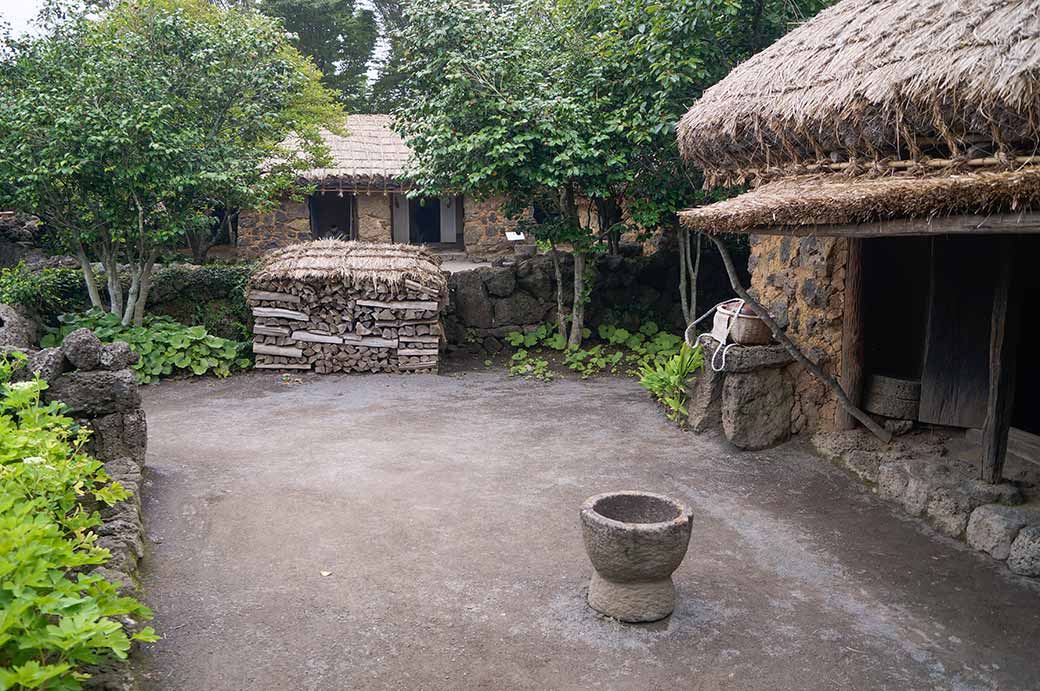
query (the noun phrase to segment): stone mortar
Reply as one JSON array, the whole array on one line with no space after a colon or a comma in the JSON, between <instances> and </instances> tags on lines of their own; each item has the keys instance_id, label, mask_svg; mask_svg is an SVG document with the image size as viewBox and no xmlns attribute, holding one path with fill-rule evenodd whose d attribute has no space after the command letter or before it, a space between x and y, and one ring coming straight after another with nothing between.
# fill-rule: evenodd
<instances>
[{"instance_id":1,"label":"stone mortar","mask_svg":"<svg viewBox=\"0 0 1040 691\"><path fill-rule=\"evenodd\" d=\"M595 570L590 582L588 602L592 608L608 616L627 622L647 622L659 620L671 614L675 606L675 591L671 575L681 563L687 551L691 530L691 511L684 505L663 495L636 491L623 491L596 495L586 500L580 510L585 547Z\"/></svg>"}]
</instances>

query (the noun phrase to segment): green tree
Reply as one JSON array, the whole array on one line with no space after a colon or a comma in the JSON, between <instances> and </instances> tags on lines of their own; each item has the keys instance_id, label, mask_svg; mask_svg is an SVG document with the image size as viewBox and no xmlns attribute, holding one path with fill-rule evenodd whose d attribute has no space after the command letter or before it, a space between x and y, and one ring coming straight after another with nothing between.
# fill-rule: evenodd
<instances>
[{"instance_id":1,"label":"green tree","mask_svg":"<svg viewBox=\"0 0 1040 691\"><path fill-rule=\"evenodd\" d=\"M320 82L318 70L289 44L281 23L249 9L222 9L199 0L139 0L118 2L98 13L75 12L63 15L39 37L3 40L0 56L0 204L39 214L79 258L92 304L119 315L123 324L142 323L153 267L161 251L186 235L210 233L212 207L266 207L293 187L298 171L322 162L327 155L319 128L341 122L342 112ZM104 305L91 261L96 258L103 264L109 303ZM130 290L124 296L119 265L129 264ZM281 144L292 134L291 147Z\"/></svg>"},{"instance_id":2,"label":"green tree","mask_svg":"<svg viewBox=\"0 0 1040 691\"><path fill-rule=\"evenodd\" d=\"M480 194L507 193L521 206L538 198L552 198L551 220L536 229L553 246L570 244L575 258L575 301L570 312L570 344L581 342L583 267L588 252L617 248L625 208L630 221L644 228L678 228L676 210L700 201L700 179L683 165L675 141L675 125L687 107L708 87L725 75L732 66L779 35L791 21L820 8L818 0L672 0L529 0L508 4L452 0L433 0L409 5L396 38L403 81L397 125L416 153L415 180L422 189ZM583 227L576 211L582 198L597 210L595 228ZM696 265L687 237L682 254ZM564 308L559 295L562 331Z\"/></svg>"},{"instance_id":3,"label":"green tree","mask_svg":"<svg viewBox=\"0 0 1040 691\"><path fill-rule=\"evenodd\" d=\"M323 84L340 94L340 99L349 110L360 110L366 107L367 79L367 66L372 56L379 32L375 14L371 9L359 8L354 0L262 0L260 7L265 14L282 19L287 29L296 35L295 44L301 52L311 58L322 74Z\"/></svg>"}]
</instances>

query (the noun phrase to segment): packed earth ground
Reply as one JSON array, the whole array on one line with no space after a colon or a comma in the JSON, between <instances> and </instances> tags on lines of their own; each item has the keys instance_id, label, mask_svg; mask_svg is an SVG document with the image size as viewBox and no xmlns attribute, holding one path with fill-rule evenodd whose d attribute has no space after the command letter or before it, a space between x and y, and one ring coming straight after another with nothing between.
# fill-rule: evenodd
<instances>
[{"instance_id":1,"label":"packed earth ground","mask_svg":"<svg viewBox=\"0 0 1040 691\"><path fill-rule=\"evenodd\" d=\"M633 379L539 382L509 378L498 371L458 371L446 376L302 376L255 373L222 380L171 381L144 389L150 439L143 496L149 539L143 577L162 640L142 650L138 664L148 689L513 688L774 688L1030 688L1040 676L1038 584L1009 574L1001 565L904 517L797 441L762 453L735 453L716 437L685 433L668 421ZM675 575L680 599L676 613L661 623L630 627L596 615L583 601L590 569L582 544L577 509L585 496L630 487L665 493L691 504L695 521L689 554Z\"/></svg>"}]
</instances>

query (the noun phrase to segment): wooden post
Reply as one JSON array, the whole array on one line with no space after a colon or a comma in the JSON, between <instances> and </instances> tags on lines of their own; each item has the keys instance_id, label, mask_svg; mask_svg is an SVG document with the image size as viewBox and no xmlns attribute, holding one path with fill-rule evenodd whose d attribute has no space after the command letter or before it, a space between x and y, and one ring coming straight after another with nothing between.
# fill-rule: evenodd
<instances>
[{"instance_id":1,"label":"wooden post","mask_svg":"<svg viewBox=\"0 0 1040 691\"><path fill-rule=\"evenodd\" d=\"M998 262L998 276L994 294L990 339L989 368L989 389L986 418L982 433L982 448L980 476L983 481L990 483L999 483L1002 479L1002 472L1007 450L1013 402L1016 364L1015 352L1017 344L1019 324L1018 295L1014 283L1014 239L1005 237L999 239Z\"/></svg>"},{"instance_id":2,"label":"wooden post","mask_svg":"<svg viewBox=\"0 0 1040 691\"><path fill-rule=\"evenodd\" d=\"M841 379L842 386L852 404L858 407L861 403L864 380L864 346L863 253L863 238L849 238L847 259L845 271L843 329L841 359L842 368ZM837 410L837 427L845 431L856 427L856 418L844 407Z\"/></svg>"}]
</instances>

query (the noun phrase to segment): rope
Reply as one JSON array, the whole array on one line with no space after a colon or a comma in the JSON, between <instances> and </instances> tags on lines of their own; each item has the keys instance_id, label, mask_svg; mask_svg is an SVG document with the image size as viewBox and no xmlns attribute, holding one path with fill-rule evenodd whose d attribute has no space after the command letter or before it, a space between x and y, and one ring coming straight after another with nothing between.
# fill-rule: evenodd
<instances>
[{"instance_id":1,"label":"rope","mask_svg":"<svg viewBox=\"0 0 1040 691\"><path fill-rule=\"evenodd\" d=\"M702 333L694 340L692 332L697 324L705 319L723 305L730 301L724 301L715 305L689 325L684 333L684 339L691 348L699 344L701 339L705 336L717 341L721 347L716 350L712 357L710 364L713 371L719 373L725 370L726 357L730 349L738 345L737 343L725 343L745 304L744 299L738 299L739 304L736 308L735 314L728 322L725 340L720 341L711 333ZM721 362L717 361L721 352Z\"/></svg>"}]
</instances>

